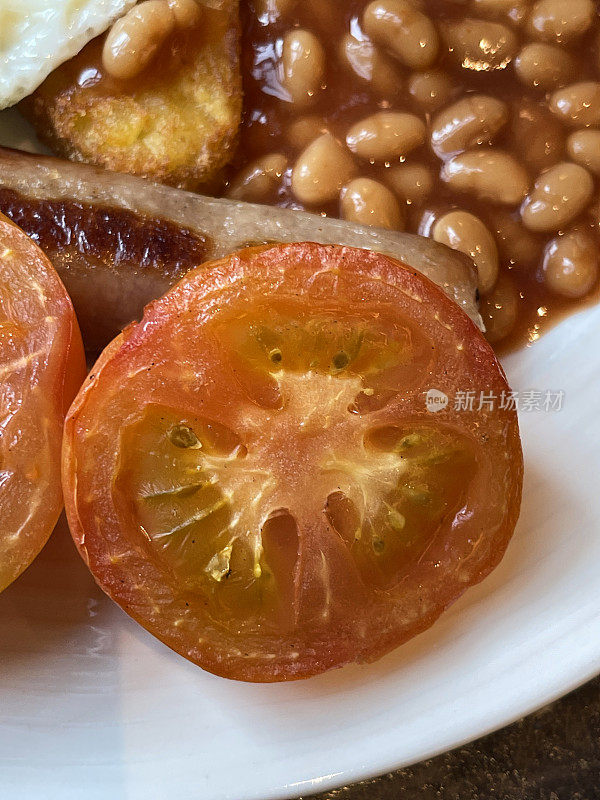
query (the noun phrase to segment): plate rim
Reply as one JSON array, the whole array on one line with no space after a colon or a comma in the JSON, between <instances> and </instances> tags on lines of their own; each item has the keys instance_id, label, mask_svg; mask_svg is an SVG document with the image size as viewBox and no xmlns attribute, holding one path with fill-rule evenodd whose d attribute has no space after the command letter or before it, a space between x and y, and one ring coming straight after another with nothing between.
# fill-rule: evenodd
<instances>
[{"instance_id":1,"label":"plate rim","mask_svg":"<svg viewBox=\"0 0 600 800\"><path fill-rule=\"evenodd\" d=\"M423 751L422 755L404 760L383 760L372 768L341 771L330 776L320 777L289 784L283 788L284 792L275 791L268 793L262 792L244 796L241 800L297 800L302 797L309 800L312 796L381 777L456 750L506 728L568 695L600 675L600 646L596 658L597 662L583 678L573 678L566 689L561 681L554 682L561 685L551 688L541 701L538 695L527 704L524 711L515 709L504 718L495 720L487 729L469 734L449 746L439 746Z\"/></svg>"}]
</instances>

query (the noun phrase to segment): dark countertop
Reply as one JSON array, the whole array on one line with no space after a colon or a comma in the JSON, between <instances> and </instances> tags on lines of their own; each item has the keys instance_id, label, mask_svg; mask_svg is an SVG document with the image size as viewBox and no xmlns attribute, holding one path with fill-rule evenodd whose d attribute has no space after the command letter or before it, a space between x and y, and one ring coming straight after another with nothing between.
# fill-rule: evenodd
<instances>
[{"instance_id":1,"label":"dark countertop","mask_svg":"<svg viewBox=\"0 0 600 800\"><path fill-rule=\"evenodd\" d=\"M600 800L600 676L544 709L508 727L465 746L414 766L370 780L322 794L311 796L311 800L494 800Z\"/></svg>"}]
</instances>

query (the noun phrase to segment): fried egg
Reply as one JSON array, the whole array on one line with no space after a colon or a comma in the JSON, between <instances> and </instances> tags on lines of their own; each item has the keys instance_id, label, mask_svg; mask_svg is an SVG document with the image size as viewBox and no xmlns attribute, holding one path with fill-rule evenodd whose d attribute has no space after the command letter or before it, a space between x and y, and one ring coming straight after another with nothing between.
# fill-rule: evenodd
<instances>
[{"instance_id":1,"label":"fried egg","mask_svg":"<svg viewBox=\"0 0 600 800\"><path fill-rule=\"evenodd\" d=\"M134 5L136 0L0 0L0 108L11 106L35 90L52 70L75 55L93 38L109 28L113 21L124 14Z\"/></svg>"}]
</instances>

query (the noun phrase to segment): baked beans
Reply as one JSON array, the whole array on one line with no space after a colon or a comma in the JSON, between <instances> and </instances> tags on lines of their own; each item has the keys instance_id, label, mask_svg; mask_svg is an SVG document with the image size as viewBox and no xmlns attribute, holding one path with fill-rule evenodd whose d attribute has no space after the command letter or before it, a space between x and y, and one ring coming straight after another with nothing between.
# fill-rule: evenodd
<instances>
[{"instance_id":1,"label":"baked beans","mask_svg":"<svg viewBox=\"0 0 600 800\"><path fill-rule=\"evenodd\" d=\"M562 121L568 125L580 127L600 124L600 82L592 81L587 81L570 85L555 92L550 99L550 108Z\"/></svg>"},{"instance_id":2,"label":"baked beans","mask_svg":"<svg viewBox=\"0 0 600 800\"><path fill-rule=\"evenodd\" d=\"M593 0L537 0L532 9L527 22L528 34L549 41L564 43L586 32L592 24L595 11Z\"/></svg>"},{"instance_id":3,"label":"baked beans","mask_svg":"<svg viewBox=\"0 0 600 800\"><path fill-rule=\"evenodd\" d=\"M106 72L114 78L121 80L129 80L144 70L154 59L160 47L175 29L195 28L202 22L202 11L198 0L143 0L115 22L109 31L104 42L102 53L102 63Z\"/></svg>"},{"instance_id":4,"label":"baked beans","mask_svg":"<svg viewBox=\"0 0 600 800\"><path fill-rule=\"evenodd\" d=\"M450 187L459 192L468 193L480 199L503 204L513 205L518 203L524 198L528 188L528 176L521 164L510 153L490 147L473 149L464 152L445 162L439 175Z\"/></svg>"},{"instance_id":5,"label":"baked beans","mask_svg":"<svg viewBox=\"0 0 600 800\"><path fill-rule=\"evenodd\" d=\"M497 247L494 238L491 233L480 219L471 213L459 210L446 213L432 227L433 238L437 241L470 256L476 266L478 274L478 287L481 293L485 294L492 290L497 280L499 264Z\"/></svg>"},{"instance_id":6,"label":"baked beans","mask_svg":"<svg viewBox=\"0 0 600 800\"><path fill-rule=\"evenodd\" d=\"M290 123L287 129L287 140L290 146L297 150L302 150L322 134L329 132L327 126L323 118L313 115L298 117Z\"/></svg>"},{"instance_id":7,"label":"baked beans","mask_svg":"<svg viewBox=\"0 0 600 800\"><path fill-rule=\"evenodd\" d=\"M269 202L275 199L288 163L286 156L279 153L273 153L260 158L243 169L231 182L227 191L227 196L233 199L251 202Z\"/></svg>"},{"instance_id":8,"label":"baked beans","mask_svg":"<svg viewBox=\"0 0 600 800\"><path fill-rule=\"evenodd\" d=\"M435 153L441 158L485 142L489 143L506 122L508 118L508 110L506 104L502 101L490 96L477 94L470 94L443 110L433 119L431 127L431 146Z\"/></svg>"},{"instance_id":9,"label":"baked beans","mask_svg":"<svg viewBox=\"0 0 600 800\"><path fill-rule=\"evenodd\" d=\"M543 264L544 277L550 290L564 296L571 298L578 298L588 293L598 278L599 261L597 244L591 235L585 232L574 231L556 237L550 241L546 247Z\"/></svg>"},{"instance_id":10,"label":"baked beans","mask_svg":"<svg viewBox=\"0 0 600 800\"><path fill-rule=\"evenodd\" d=\"M492 291L487 295L481 298L480 311L486 330L486 335L489 341L493 343L500 342L511 334L516 324L519 312L519 296L513 279L507 274L500 275Z\"/></svg>"},{"instance_id":11,"label":"baked beans","mask_svg":"<svg viewBox=\"0 0 600 800\"><path fill-rule=\"evenodd\" d=\"M433 190L435 179L432 170L423 163L404 163L393 167L386 171L385 176L389 186L399 198L405 201L407 205L421 205L430 195Z\"/></svg>"},{"instance_id":12,"label":"baked beans","mask_svg":"<svg viewBox=\"0 0 600 800\"><path fill-rule=\"evenodd\" d=\"M521 49L515 60L515 72L524 85L534 89L551 90L567 83L576 73L576 62L571 55L558 45L532 42L528 44Z\"/></svg>"},{"instance_id":13,"label":"baked beans","mask_svg":"<svg viewBox=\"0 0 600 800\"><path fill-rule=\"evenodd\" d=\"M400 230L403 226L404 216L398 201L392 192L382 184L370 178L360 177L351 181L342 189L340 197L341 216L345 219L362 224L375 226L388 229Z\"/></svg>"},{"instance_id":14,"label":"baked beans","mask_svg":"<svg viewBox=\"0 0 600 800\"><path fill-rule=\"evenodd\" d=\"M594 186L592 178L585 168L569 162L562 162L543 172L536 181L532 190L524 202L521 212L524 225L531 230L543 232L558 230L575 219L591 200Z\"/></svg>"},{"instance_id":15,"label":"baked beans","mask_svg":"<svg viewBox=\"0 0 600 800\"><path fill-rule=\"evenodd\" d=\"M329 133L324 133L308 145L299 156L292 171L291 180L291 188L294 195L300 202L311 205L334 200L338 198L340 190L356 171L355 164L351 156L344 146Z\"/></svg>"},{"instance_id":16,"label":"baked beans","mask_svg":"<svg viewBox=\"0 0 600 800\"><path fill-rule=\"evenodd\" d=\"M600 176L600 130L585 129L574 132L570 135L567 141L567 150L569 155L572 160L584 166L594 173Z\"/></svg>"},{"instance_id":17,"label":"baked beans","mask_svg":"<svg viewBox=\"0 0 600 800\"><path fill-rule=\"evenodd\" d=\"M171 11L177 26L181 28L189 28L197 26L200 22L202 18L202 12L198 0L166 0Z\"/></svg>"},{"instance_id":18,"label":"baked beans","mask_svg":"<svg viewBox=\"0 0 600 800\"><path fill-rule=\"evenodd\" d=\"M518 50L518 40L516 35L507 25L476 18L468 18L446 25L444 31L444 38L449 52L461 68L478 72L485 71L489 72L505 69L516 55Z\"/></svg>"},{"instance_id":19,"label":"baked beans","mask_svg":"<svg viewBox=\"0 0 600 800\"><path fill-rule=\"evenodd\" d=\"M351 151L371 163L380 162L393 162L423 144L425 139L426 127L423 121L416 115L394 112L380 112L374 115L361 120L350 128L346 136L346 144Z\"/></svg>"},{"instance_id":20,"label":"baked beans","mask_svg":"<svg viewBox=\"0 0 600 800\"><path fill-rule=\"evenodd\" d=\"M523 225L519 215L502 208L497 208L487 213L489 226L494 235L501 258L508 267L526 268L530 269L535 267L539 260L544 246L544 240L541 235L537 235L530 231Z\"/></svg>"},{"instance_id":21,"label":"baked beans","mask_svg":"<svg viewBox=\"0 0 600 800\"><path fill-rule=\"evenodd\" d=\"M403 86L403 82L401 70L395 62L369 40L359 40L348 33L342 40L340 46L340 58L356 76L360 80L369 85L376 94L392 99L401 93Z\"/></svg>"},{"instance_id":22,"label":"baked beans","mask_svg":"<svg viewBox=\"0 0 600 800\"><path fill-rule=\"evenodd\" d=\"M415 3L405 0L376 0L367 5L362 16L362 26L366 34L377 44L389 50L405 65L414 69L425 69L435 61L439 46L439 39L436 27L431 20L417 8Z\"/></svg>"},{"instance_id":23,"label":"baked beans","mask_svg":"<svg viewBox=\"0 0 600 800\"><path fill-rule=\"evenodd\" d=\"M230 195L341 217L364 224L423 233L469 254L478 268L482 312L490 340L502 347L537 336L548 320L599 285L597 256L600 251L600 0L343 0L248 0L244 8L245 114L238 156L228 176Z\"/></svg>"},{"instance_id":24,"label":"baked beans","mask_svg":"<svg viewBox=\"0 0 600 800\"><path fill-rule=\"evenodd\" d=\"M166 0L145 0L132 8L125 16L116 21L108 33L104 44L102 57L105 70L112 76L119 79L130 79L146 68L154 58L160 46L175 27L175 17Z\"/></svg>"},{"instance_id":25,"label":"baked beans","mask_svg":"<svg viewBox=\"0 0 600 800\"><path fill-rule=\"evenodd\" d=\"M325 54L322 46L317 37L309 31L300 29L290 31L283 37L281 64L281 84L289 94L291 101L301 108L314 103L323 78L325 66Z\"/></svg>"},{"instance_id":26,"label":"baked beans","mask_svg":"<svg viewBox=\"0 0 600 800\"><path fill-rule=\"evenodd\" d=\"M481 14L486 17L503 19L504 18L520 25L526 18L529 11L531 0L472 0L475 13Z\"/></svg>"},{"instance_id":27,"label":"baked beans","mask_svg":"<svg viewBox=\"0 0 600 800\"><path fill-rule=\"evenodd\" d=\"M537 173L561 160L564 153L567 131L561 123L544 107L526 98L517 101L513 107L509 133L509 141L510 149L518 155L520 159L529 170Z\"/></svg>"}]
</instances>

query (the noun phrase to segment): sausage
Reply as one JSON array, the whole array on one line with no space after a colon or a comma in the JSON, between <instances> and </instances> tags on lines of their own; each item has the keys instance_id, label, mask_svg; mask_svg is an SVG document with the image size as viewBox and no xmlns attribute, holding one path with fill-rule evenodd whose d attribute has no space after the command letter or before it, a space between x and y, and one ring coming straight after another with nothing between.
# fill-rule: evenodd
<instances>
[{"instance_id":1,"label":"sausage","mask_svg":"<svg viewBox=\"0 0 600 800\"><path fill-rule=\"evenodd\" d=\"M0 147L0 210L27 232L47 254L60 275L73 300L88 351L97 351L131 321L140 318L145 305L165 292L192 267L248 245L274 242L311 241L361 247L386 253L422 272L452 297L481 328L476 301L476 276L472 262L464 255L417 235L381 230L298 211L202 196L150 182L142 178Z\"/></svg>"}]
</instances>

